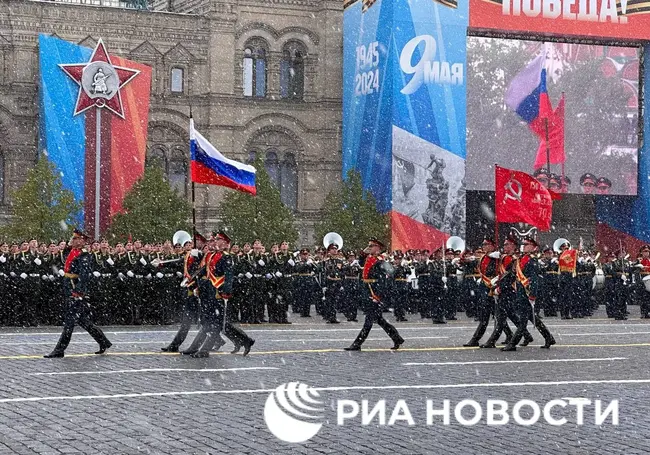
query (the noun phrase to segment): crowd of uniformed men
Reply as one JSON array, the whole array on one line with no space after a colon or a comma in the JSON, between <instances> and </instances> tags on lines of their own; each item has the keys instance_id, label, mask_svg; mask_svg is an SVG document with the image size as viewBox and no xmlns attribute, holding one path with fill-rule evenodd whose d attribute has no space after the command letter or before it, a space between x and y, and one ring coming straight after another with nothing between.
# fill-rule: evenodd
<instances>
[{"instance_id":1,"label":"crowd of uniformed men","mask_svg":"<svg viewBox=\"0 0 650 455\"><path fill-rule=\"evenodd\" d=\"M336 245L292 252L286 242L272 245L268 251L260 241L233 246L229 249L234 262L234 280L229 319L236 322L255 324L267 322L286 325L288 310L308 318L314 311L329 323L339 323L340 314L349 321L357 321L358 310L364 308L359 252L341 252ZM93 260L90 296L95 319L98 324L165 324L177 322L186 289L179 286L186 275L185 260L193 245L151 244L136 241L111 245L104 240L90 244ZM650 318L650 293L643 278L650 275L650 246L646 245L634 257L623 251L602 256L592 251L578 251L565 244L560 253L546 247L537 253L539 280L535 310L549 316L566 318L590 316L599 304L605 304L608 317L626 319L628 303L639 304L642 318ZM474 250L458 251L440 249L432 252L425 250L396 251L385 256L392 266L388 307L392 307L396 321L404 321L412 313L431 320L437 324L456 319L457 312L466 311L468 316L480 319L481 307L493 304L489 285L482 281L480 263L485 254L484 245ZM0 295L4 297L0 310L0 324L26 326L60 323L64 301L62 291L63 267L68 249L67 242L45 244L34 239L18 244L0 244ZM203 238L199 236L198 248L204 248Z\"/></svg>"}]
</instances>

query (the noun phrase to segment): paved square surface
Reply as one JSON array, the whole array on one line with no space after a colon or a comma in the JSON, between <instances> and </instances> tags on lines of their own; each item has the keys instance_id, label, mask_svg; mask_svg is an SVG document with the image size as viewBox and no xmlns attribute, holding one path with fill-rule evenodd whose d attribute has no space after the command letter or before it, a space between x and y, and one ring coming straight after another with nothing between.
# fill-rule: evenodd
<instances>
[{"instance_id":1,"label":"paved square surface","mask_svg":"<svg viewBox=\"0 0 650 455\"><path fill-rule=\"evenodd\" d=\"M445 325L434 325L412 314L409 322L396 324L406 342L398 352L390 351L391 341L377 325L360 353L341 351L356 335L362 323L323 324L319 319L292 318L293 325L243 326L256 341L250 356L230 355L230 343L206 360L159 352L171 339L177 327L109 327L104 330L114 345L105 356L94 356L97 345L78 327L64 359L42 359L55 345L60 328L0 329L0 453L83 454L200 454L357 453L380 454L541 454L650 453L650 322L638 318L638 307L632 307L629 321L607 320L603 311L588 319L545 319L558 344L549 351L539 348L543 338L533 329L534 343L509 353L494 349L462 348L477 324L464 317ZM487 426L485 415L475 426L462 426L454 417L454 406L465 398L485 404L490 399L506 400L511 406L521 399L531 399L542 406L551 400L581 397L605 402L619 399L619 426L608 419L601 425L594 425L594 406L585 407L584 426L577 425L576 407L556 408L557 418L566 417L568 424L552 426L542 418L531 427L514 424ZM267 429L263 411L270 392L282 384L297 381L318 389L325 408L322 429L305 444L283 443ZM414 425L404 420L381 426L378 418L363 426L360 416L337 426L337 401L346 399L373 404L385 398L387 423L399 399L407 402ZM444 425L440 417L427 427L426 400L440 410L445 399L451 402L451 425ZM473 416L466 408L465 419Z\"/></svg>"}]
</instances>

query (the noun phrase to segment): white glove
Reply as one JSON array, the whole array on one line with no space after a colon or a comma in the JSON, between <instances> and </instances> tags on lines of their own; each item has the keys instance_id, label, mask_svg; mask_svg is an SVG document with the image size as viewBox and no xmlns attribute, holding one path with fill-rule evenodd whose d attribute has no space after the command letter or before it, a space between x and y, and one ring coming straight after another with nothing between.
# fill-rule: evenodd
<instances>
[{"instance_id":1,"label":"white glove","mask_svg":"<svg viewBox=\"0 0 650 455\"><path fill-rule=\"evenodd\" d=\"M354 260L351 265L352 266L359 266L359 262L358 260Z\"/></svg>"},{"instance_id":2,"label":"white glove","mask_svg":"<svg viewBox=\"0 0 650 455\"><path fill-rule=\"evenodd\" d=\"M48 279L48 276L46 275L42 275L41 277L44 281Z\"/></svg>"},{"instance_id":3,"label":"white glove","mask_svg":"<svg viewBox=\"0 0 650 455\"><path fill-rule=\"evenodd\" d=\"M581 265L582 264L585 262L585 259L581 257L581 258L578 259L578 261Z\"/></svg>"},{"instance_id":4,"label":"white glove","mask_svg":"<svg viewBox=\"0 0 650 455\"><path fill-rule=\"evenodd\" d=\"M12 277L16 277L16 276L15 272L11 271L13 272L10 272L10 276ZM62 273L62 270L61 271Z\"/></svg>"},{"instance_id":5,"label":"white glove","mask_svg":"<svg viewBox=\"0 0 650 455\"><path fill-rule=\"evenodd\" d=\"M237 277L241 279L242 278L245 276L243 273L239 273Z\"/></svg>"},{"instance_id":6,"label":"white glove","mask_svg":"<svg viewBox=\"0 0 650 455\"><path fill-rule=\"evenodd\" d=\"M444 283L446 284L448 280L446 276L443 276L442 279L443 283Z\"/></svg>"},{"instance_id":7,"label":"white glove","mask_svg":"<svg viewBox=\"0 0 650 455\"><path fill-rule=\"evenodd\" d=\"M55 280L55 276L53 275L48 275L48 279L51 281L54 281Z\"/></svg>"},{"instance_id":8,"label":"white glove","mask_svg":"<svg viewBox=\"0 0 650 455\"><path fill-rule=\"evenodd\" d=\"M142 265L147 265L147 262L142 256L139 261Z\"/></svg>"},{"instance_id":9,"label":"white glove","mask_svg":"<svg viewBox=\"0 0 650 455\"><path fill-rule=\"evenodd\" d=\"M260 259L258 262L258 263L260 266L264 266L265 264L265 262L264 261Z\"/></svg>"},{"instance_id":10,"label":"white glove","mask_svg":"<svg viewBox=\"0 0 650 455\"><path fill-rule=\"evenodd\" d=\"M20 276L22 279L26 279L27 278L27 274L23 272L23 273L20 274Z\"/></svg>"},{"instance_id":11,"label":"white glove","mask_svg":"<svg viewBox=\"0 0 650 455\"><path fill-rule=\"evenodd\" d=\"M106 262L111 266L115 265L114 264L114 260L113 262L112 258L109 257Z\"/></svg>"},{"instance_id":12,"label":"white glove","mask_svg":"<svg viewBox=\"0 0 650 455\"><path fill-rule=\"evenodd\" d=\"M625 283L627 282L627 279L626 275L622 275L621 278L624 284Z\"/></svg>"},{"instance_id":13,"label":"white glove","mask_svg":"<svg viewBox=\"0 0 650 455\"><path fill-rule=\"evenodd\" d=\"M191 249L190 251L190 255L193 257L198 257L199 255L199 250L197 249Z\"/></svg>"},{"instance_id":14,"label":"white glove","mask_svg":"<svg viewBox=\"0 0 650 455\"><path fill-rule=\"evenodd\" d=\"M102 275L97 271L95 271L91 274L97 278L98 278Z\"/></svg>"},{"instance_id":15,"label":"white glove","mask_svg":"<svg viewBox=\"0 0 650 455\"><path fill-rule=\"evenodd\" d=\"M156 277L160 279L164 277L164 276L161 272L157 272L159 273L156 273Z\"/></svg>"},{"instance_id":16,"label":"white glove","mask_svg":"<svg viewBox=\"0 0 650 455\"><path fill-rule=\"evenodd\" d=\"M65 275L65 271L63 269L59 269L58 274L59 276L63 277Z\"/></svg>"},{"instance_id":17,"label":"white glove","mask_svg":"<svg viewBox=\"0 0 650 455\"><path fill-rule=\"evenodd\" d=\"M452 259L451 263L454 265L458 264L460 262L460 258L455 258L453 259Z\"/></svg>"},{"instance_id":18,"label":"white glove","mask_svg":"<svg viewBox=\"0 0 650 455\"><path fill-rule=\"evenodd\" d=\"M152 277L151 273L150 273L144 277L147 279L151 279Z\"/></svg>"},{"instance_id":19,"label":"white glove","mask_svg":"<svg viewBox=\"0 0 650 455\"><path fill-rule=\"evenodd\" d=\"M488 255L488 257L496 259L499 259L500 257L500 252L498 251L494 251Z\"/></svg>"},{"instance_id":20,"label":"white glove","mask_svg":"<svg viewBox=\"0 0 650 455\"><path fill-rule=\"evenodd\" d=\"M635 267L638 268L643 269L644 267L644 265L642 264L636 264Z\"/></svg>"},{"instance_id":21,"label":"white glove","mask_svg":"<svg viewBox=\"0 0 650 455\"><path fill-rule=\"evenodd\" d=\"M38 257L34 259L34 263L35 263L40 266L42 263L42 262Z\"/></svg>"},{"instance_id":22,"label":"white glove","mask_svg":"<svg viewBox=\"0 0 650 455\"><path fill-rule=\"evenodd\" d=\"M0 255L0 261L1 263L5 263L6 262L6 258L3 254L1 257Z\"/></svg>"},{"instance_id":23,"label":"white glove","mask_svg":"<svg viewBox=\"0 0 650 455\"><path fill-rule=\"evenodd\" d=\"M279 278L283 276L283 274L282 273L278 271L278 272L275 273L275 276Z\"/></svg>"},{"instance_id":24,"label":"white glove","mask_svg":"<svg viewBox=\"0 0 650 455\"><path fill-rule=\"evenodd\" d=\"M254 276L249 272L248 272L245 274L246 278L250 279Z\"/></svg>"},{"instance_id":25,"label":"white glove","mask_svg":"<svg viewBox=\"0 0 650 455\"><path fill-rule=\"evenodd\" d=\"M264 276L268 279L271 279L272 277L272 275L268 273Z\"/></svg>"},{"instance_id":26,"label":"white glove","mask_svg":"<svg viewBox=\"0 0 650 455\"><path fill-rule=\"evenodd\" d=\"M529 301L530 305L534 307L535 305L535 300L533 299L529 299Z\"/></svg>"},{"instance_id":27,"label":"white glove","mask_svg":"<svg viewBox=\"0 0 650 455\"><path fill-rule=\"evenodd\" d=\"M554 257L554 258L551 259L551 263L558 263L558 259Z\"/></svg>"},{"instance_id":28,"label":"white glove","mask_svg":"<svg viewBox=\"0 0 650 455\"><path fill-rule=\"evenodd\" d=\"M289 263L292 267L295 266L295 261L294 263L293 259L289 259L288 261L288 265Z\"/></svg>"},{"instance_id":29,"label":"white glove","mask_svg":"<svg viewBox=\"0 0 650 455\"><path fill-rule=\"evenodd\" d=\"M326 292L327 290L326 286L325 288L324 286L322 289L323 292Z\"/></svg>"},{"instance_id":30,"label":"white glove","mask_svg":"<svg viewBox=\"0 0 650 455\"><path fill-rule=\"evenodd\" d=\"M199 297L199 292L198 288L194 288L196 289L193 289L193 294L195 297Z\"/></svg>"},{"instance_id":31,"label":"white glove","mask_svg":"<svg viewBox=\"0 0 650 455\"><path fill-rule=\"evenodd\" d=\"M404 259L403 258L400 264L402 267L406 267L408 265L408 261L407 261ZM354 263L350 264L353 265L354 265Z\"/></svg>"},{"instance_id":32,"label":"white glove","mask_svg":"<svg viewBox=\"0 0 650 455\"><path fill-rule=\"evenodd\" d=\"M310 265L313 264L313 260L311 259L312 258L308 259L306 263Z\"/></svg>"},{"instance_id":33,"label":"white glove","mask_svg":"<svg viewBox=\"0 0 650 455\"><path fill-rule=\"evenodd\" d=\"M134 273L133 272L129 270L128 272L127 270L127 276L131 278L134 277Z\"/></svg>"},{"instance_id":34,"label":"white glove","mask_svg":"<svg viewBox=\"0 0 650 455\"><path fill-rule=\"evenodd\" d=\"M183 273L179 271L177 271L176 274L178 277L183 277Z\"/></svg>"},{"instance_id":35,"label":"white glove","mask_svg":"<svg viewBox=\"0 0 650 455\"><path fill-rule=\"evenodd\" d=\"M123 273L119 272L118 274L118 278L123 281L125 277Z\"/></svg>"}]
</instances>

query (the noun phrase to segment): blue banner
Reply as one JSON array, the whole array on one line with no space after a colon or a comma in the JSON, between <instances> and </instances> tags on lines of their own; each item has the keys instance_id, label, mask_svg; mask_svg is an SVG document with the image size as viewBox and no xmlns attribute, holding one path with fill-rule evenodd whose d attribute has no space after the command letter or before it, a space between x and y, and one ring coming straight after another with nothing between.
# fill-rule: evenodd
<instances>
[{"instance_id":1,"label":"blue banner","mask_svg":"<svg viewBox=\"0 0 650 455\"><path fill-rule=\"evenodd\" d=\"M79 86L58 67L61 63L83 63L90 59L93 50L57 38L41 34L39 38L39 55L40 77L39 95L40 102L39 147L57 167L61 174L64 187L72 191L79 202L84 200L86 142L85 123L85 115L73 116L79 90Z\"/></svg>"},{"instance_id":2,"label":"blue banner","mask_svg":"<svg viewBox=\"0 0 650 455\"><path fill-rule=\"evenodd\" d=\"M623 233L645 242L650 242L650 141L644 140L639 150L638 157L638 180L637 197L607 196L597 197L596 212L597 220ZM650 87L650 72L647 67L648 59L642 59L644 67L641 72L644 76L643 87ZM643 130L647 136L650 131L650 119L646 109L643 121ZM643 52L646 57L650 54L650 45L646 45Z\"/></svg>"},{"instance_id":3,"label":"blue banner","mask_svg":"<svg viewBox=\"0 0 650 455\"><path fill-rule=\"evenodd\" d=\"M391 96L392 78L389 72L391 55L389 51L392 33L392 13L394 2L379 0L365 8L366 1L358 1L345 9L344 16L343 126L343 178L346 178L349 170L354 169L361 173L364 187L376 197L379 210L386 212L391 209L391 116L392 109Z\"/></svg>"}]
</instances>

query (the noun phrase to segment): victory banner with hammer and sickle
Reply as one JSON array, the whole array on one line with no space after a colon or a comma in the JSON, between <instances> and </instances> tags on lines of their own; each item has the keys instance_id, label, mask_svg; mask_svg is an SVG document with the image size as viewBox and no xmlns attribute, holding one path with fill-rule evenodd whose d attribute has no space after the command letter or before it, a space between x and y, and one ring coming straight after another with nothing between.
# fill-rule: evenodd
<instances>
[{"instance_id":1,"label":"victory banner with hammer and sickle","mask_svg":"<svg viewBox=\"0 0 650 455\"><path fill-rule=\"evenodd\" d=\"M496 222L504 222L509 223L522 222L527 223L538 228L542 231L549 231L551 224L553 199L558 199L559 195L552 193L533 177L523 172L495 166L495 212Z\"/></svg>"}]
</instances>

